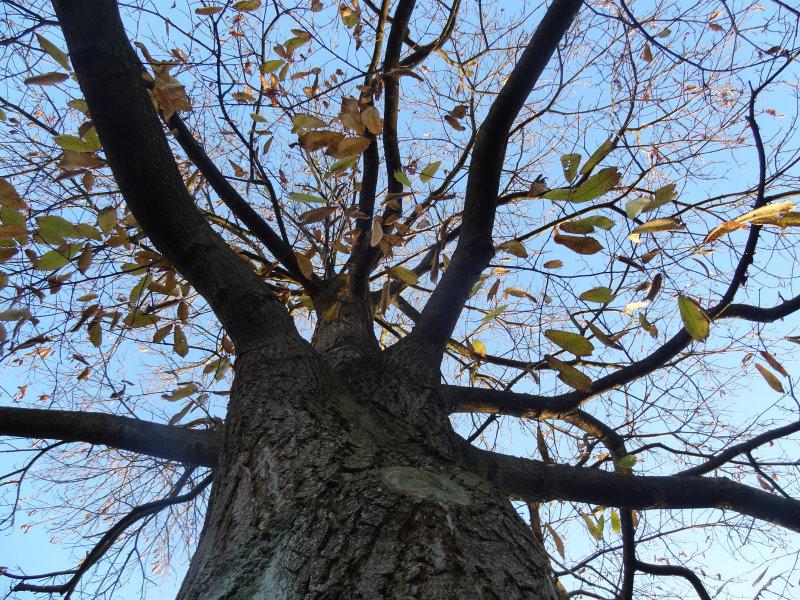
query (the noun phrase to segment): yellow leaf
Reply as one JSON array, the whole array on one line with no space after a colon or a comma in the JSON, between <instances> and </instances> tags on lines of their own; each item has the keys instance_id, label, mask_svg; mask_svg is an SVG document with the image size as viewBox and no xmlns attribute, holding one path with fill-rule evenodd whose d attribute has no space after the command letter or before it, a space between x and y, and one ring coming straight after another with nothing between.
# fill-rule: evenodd
<instances>
[{"instance_id":1,"label":"yellow leaf","mask_svg":"<svg viewBox=\"0 0 800 600\"><path fill-rule=\"evenodd\" d=\"M760 219L772 217L790 212L796 207L795 203L786 201L788 202L779 202L771 203L749 212L734 219L735 222L740 223L748 223Z\"/></svg>"},{"instance_id":2,"label":"yellow leaf","mask_svg":"<svg viewBox=\"0 0 800 600\"><path fill-rule=\"evenodd\" d=\"M590 516L580 513L586 525L589 532L594 539L598 541L602 540L602 533L599 528L594 522Z\"/></svg>"},{"instance_id":3,"label":"yellow leaf","mask_svg":"<svg viewBox=\"0 0 800 600\"><path fill-rule=\"evenodd\" d=\"M0 177L0 206L16 210L26 209L27 207L26 203L17 192L12 184L4 178Z\"/></svg>"},{"instance_id":4,"label":"yellow leaf","mask_svg":"<svg viewBox=\"0 0 800 600\"><path fill-rule=\"evenodd\" d=\"M471 346L472 344L472 349L475 354L481 357L485 357L487 355L487 351L484 342L478 339L472 341Z\"/></svg>"},{"instance_id":5,"label":"yellow leaf","mask_svg":"<svg viewBox=\"0 0 800 600\"><path fill-rule=\"evenodd\" d=\"M102 331L101 327L99 323L90 324L87 331L89 339L93 346L99 348L102 343Z\"/></svg>"},{"instance_id":6,"label":"yellow leaf","mask_svg":"<svg viewBox=\"0 0 800 600\"><path fill-rule=\"evenodd\" d=\"M760 353L770 366L781 374L785 377L789 377L788 373L777 359L771 354L765 350L764 351L760 351Z\"/></svg>"},{"instance_id":7,"label":"yellow leaf","mask_svg":"<svg viewBox=\"0 0 800 600\"><path fill-rule=\"evenodd\" d=\"M297 114L292 117L291 120L294 126L293 132L305 129L319 129L324 128L328 125L318 118L311 115L301 114Z\"/></svg>"},{"instance_id":8,"label":"yellow leaf","mask_svg":"<svg viewBox=\"0 0 800 600\"><path fill-rule=\"evenodd\" d=\"M36 34L40 47L65 69L70 70L69 61L67 55L54 44L42 35Z\"/></svg>"},{"instance_id":9,"label":"yellow leaf","mask_svg":"<svg viewBox=\"0 0 800 600\"><path fill-rule=\"evenodd\" d=\"M297 261L300 270L303 276L307 279L312 279L313 275L313 268L312 264L310 260L306 255L299 252L295 252L295 257Z\"/></svg>"},{"instance_id":10,"label":"yellow leaf","mask_svg":"<svg viewBox=\"0 0 800 600\"><path fill-rule=\"evenodd\" d=\"M697 340L703 341L708 337L710 328L710 318L702 308L693 300L683 295L678 295L678 301L679 311L685 327L690 336Z\"/></svg>"},{"instance_id":11,"label":"yellow leaf","mask_svg":"<svg viewBox=\"0 0 800 600\"><path fill-rule=\"evenodd\" d=\"M504 251L517 257L524 258L528 256L527 251L523 243L517 240L509 240L498 245L496 250Z\"/></svg>"},{"instance_id":12,"label":"yellow leaf","mask_svg":"<svg viewBox=\"0 0 800 600\"><path fill-rule=\"evenodd\" d=\"M233 5L234 9L241 12L251 12L256 10L260 8L261 4L261 0L241 0Z\"/></svg>"},{"instance_id":13,"label":"yellow leaf","mask_svg":"<svg viewBox=\"0 0 800 600\"><path fill-rule=\"evenodd\" d=\"M781 383L775 375L770 371L766 368L760 364L756 363L755 366L756 368L771 388L776 391L780 393L784 393L785 391Z\"/></svg>"},{"instance_id":14,"label":"yellow leaf","mask_svg":"<svg viewBox=\"0 0 800 600\"><path fill-rule=\"evenodd\" d=\"M221 12L224 8L220 6L205 6L207 7L202 7L195 9L195 13L199 15L207 16L208 15L212 15Z\"/></svg>"},{"instance_id":15,"label":"yellow leaf","mask_svg":"<svg viewBox=\"0 0 800 600\"><path fill-rule=\"evenodd\" d=\"M562 539L558 535L550 524L546 524L546 528L552 537L557 550L560 555L563 559L565 555L565 550L564 545Z\"/></svg>"},{"instance_id":16,"label":"yellow leaf","mask_svg":"<svg viewBox=\"0 0 800 600\"><path fill-rule=\"evenodd\" d=\"M416 285L418 282L418 276L411 270L400 266L396 266L389 269L389 274L392 278L397 279L409 285Z\"/></svg>"},{"instance_id":17,"label":"yellow leaf","mask_svg":"<svg viewBox=\"0 0 800 600\"><path fill-rule=\"evenodd\" d=\"M322 318L323 321L327 321L334 320L338 316L341 305L341 302L338 301L334 303L323 313Z\"/></svg>"},{"instance_id":18,"label":"yellow leaf","mask_svg":"<svg viewBox=\"0 0 800 600\"><path fill-rule=\"evenodd\" d=\"M677 231L685 229L685 224L674 218L661 218L649 221L642 224L633 229L631 233L636 234L650 233L672 231Z\"/></svg>"}]
</instances>

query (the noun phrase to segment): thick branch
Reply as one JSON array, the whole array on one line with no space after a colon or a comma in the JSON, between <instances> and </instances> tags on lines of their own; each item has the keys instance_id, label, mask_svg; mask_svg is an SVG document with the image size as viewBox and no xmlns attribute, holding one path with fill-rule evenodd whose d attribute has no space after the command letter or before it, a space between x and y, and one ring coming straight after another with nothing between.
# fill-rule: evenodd
<instances>
[{"instance_id":1,"label":"thick branch","mask_svg":"<svg viewBox=\"0 0 800 600\"><path fill-rule=\"evenodd\" d=\"M58 440L102 445L184 463L212 467L216 462L218 450L218 437L215 432L192 430L103 413L19 408L15 407L0 407L0 435L4 436Z\"/></svg>"},{"instance_id":2,"label":"thick branch","mask_svg":"<svg viewBox=\"0 0 800 600\"><path fill-rule=\"evenodd\" d=\"M783 318L792 314L800 309L800 295L773 307L765 308L744 304L730 304L719 316L719 318L739 318L750 321L765 323L770 323Z\"/></svg>"},{"instance_id":3,"label":"thick branch","mask_svg":"<svg viewBox=\"0 0 800 600\"><path fill-rule=\"evenodd\" d=\"M547 465L539 461L509 456L469 447L480 472L508 495L529 502L544 502L552 500L564 500L636 510L713 508L733 511L800 532L800 501L777 496L722 478L659 476L637 476L562 465Z\"/></svg>"},{"instance_id":4,"label":"thick branch","mask_svg":"<svg viewBox=\"0 0 800 600\"><path fill-rule=\"evenodd\" d=\"M452 332L472 288L493 254L492 231L508 134L516 117L574 19L583 0L555 0L551 4L505 84L498 94L477 134L467 184L461 234L449 267L425 307L412 336L422 340L422 344L437 354L441 353Z\"/></svg>"},{"instance_id":5,"label":"thick branch","mask_svg":"<svg viewBox=\"0 0 800 600\"><path fill-rule=\"evenodd\" d=\"M108 161L120 190L137 221L156 247L208 302L238 347L242 348L265 339L276 332L297 335L286 310L270 291L213 230L195 205L184 184L142 77L141 64L128 42L115 0L54 0L53 4L64 34L75 70Z\"/></svg>"},{"instance_id":6,"label":"thick branch","mask_svg":"<svg viewBox=\"0 0 800 600\"><path fill-rule=\"evenodd\" d=\"M422 62L433 52L441 48L451 36L456 24L458 11L462 0L454 0L449 13L448 18L441 33L436 39L429 43L418 47L409 55L400 62L401 66L405 68L414 68Z\"/></svg>"},{"instance_id":7,"label":"thick branch","mask_svg":"<svg viewBox=\"0 0 800 600\"><path fill-rule=\"evenodd\" d=\"M288 271L296 281L307 284L309 280L301 273L294 252L239 193L219 170L193 135L181 117L177 113L167 122L187 156L198 169L206 180L230 210Z\"/></svg>"},{"instance_id":8,"label":"thick branch","mask_svg":"<svg viewBox=\"0 0 800 600\"><path fill-rule=\"evenodd\" d=\"M579 402L580 393L576 392L550 397L495 389L450 385L441 385L439 389L439 396L445 403L448 410L453 413L465 412L476 413L498 414L539 419L554 418L573 411Z\"/></svg>"},{"instance_id":9,"label":"thick branch","mask_svg":"<svg viewBox=\"0 0 800 600\"><path fill-rule=\"evenodd\" d=\"M675 576L685 578L694 588L701 600L711 600L711 597L703 585L697 574L685 567L677 565L662 565L640 562L642 561L636 561L636 569L648 574L658 576Z\"/></svg>"},{"instance_id":10,"label":"thick branch","mask_svg":"<svg viewBox=\"0 0 800 600\"><path fill-rule=\"evenodd\" d=\"M386 207L381 217L381 225L385 233L389 228L387 222L390 215L401 212L403 184L398 181L394 174L402 169L402 160L399 147L398 132L398 118L400 107L400 74L397 72L404 36L417 0L400 0L396 8L388 38L382 69L382 75L384 87L383 145L387 179L387 193L396 196L397 208ZM356 254L352 255L353 269L353 277L352 288L356 294L365 296L368 292L368 275L380 259L381 251L379 246L372 246L367 239L366 226L371 226L374 219L374 190L376 185L378 158L377 143L374 139L364 156L365 178L366 188L362 188L360 207L372 209L373 213L367 213L373 218L363 223ZM365 197L364 193L372 194L371 203L369 196Z\"/></svg>"}]
</instances>

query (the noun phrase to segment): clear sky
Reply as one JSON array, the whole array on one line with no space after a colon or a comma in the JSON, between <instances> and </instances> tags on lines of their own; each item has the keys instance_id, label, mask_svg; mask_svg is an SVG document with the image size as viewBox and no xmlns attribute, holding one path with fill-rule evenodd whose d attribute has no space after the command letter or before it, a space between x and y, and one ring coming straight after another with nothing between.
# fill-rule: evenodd
<instances>
[{"instance_id":1,"label":"clear sky","mask_svg":"<svg viewBox=\"0 0 800 600\"><path fill-rule=\"evenodd\" d=\"M800 545L798 536L789 536L785 546L756 531L751 539L717 536L708 528L670 535L666 544L642 544L642 559L653 561L672 552L708 573L711 591L719 591L718 598L753 598L764 584L776 577L761 598L800 597L800 582L795 562ZM31 507L70 500L70 482L52 486L29 483L22 487L22 506L14 527L0 530L0 564L15 572L48 572L70 568L85 555L86 545L70 549L68 535L50 533L43 512L28 512ZM712 373L693 372L699 389L731 374L725 390L713 390L716 405L734 428L753 422L753 433L760 431L760 423L797 414L796 403L788 396L782 399L751 369L741 368L742 354L709 358ZM127 380L126 393L133 398L135 414L167 421L180 407L161 398L162 390L149 379L161 359L142 350L135 342L125 342L114 365L116 381ZM15 405L21 384L28 385L25 401L36 406L35 399L61 389L62 378L74 379L74 366L66 356L62 363L63 373L41 365L38 371L9 365L0 372L0 405ZM682 199L739 189L754 184L754 153L742 152L738 163L721 166L711 187L687 180L682 187ZM486 431L485 440L503 451L523 456L536 456L535 426L504 417ZM766 306L778 299L777 273L791 274L795 267L792 255L774 253L768 261L769 277L753 276L745 298ZM560 525L559 534L565 541L570 559L619 545L619 537L607 526L601 542L594 542L579 519ZM559 259L576 272L577 285L588 288L609 283L604 274L596 278L565 248L534 239L529 248L542 252L542 260ZM173 598L187 564L185 552L177 552L168 569L153 575L146 565L144 573L156 583L148 587L148 598ZM770 350L779 355L792 377L797 374L794 345L781 341L781 336L797 334L798 320L791 319L769 330ZM627 419L621 392L612 392L587 404L586 408L616 427ZM140 598L141 572L137 567L126 571L126 579L111 597L122 599ZM499 329L477 331L490 352L505 353L510 342ZM727 324L713 327L707 348L724 347L739 334ZM528 376L515 386L516 391L551 393L558 384L549 376L538 384ZM779 115L798 111L792 96L768 95L765 103ZM592 151L609 131L608 123L591 125L580 152ZM635 471L653 474L675 471L682 466L644 458ZM513 284L543 295L542 275L531 271L521 274ZM708 282L701 276L682 279L688 293L708 299ZM424 138L427 133L409 111L400 116L409 137ZM105 386L95 401L105 410L125 412ZM459 432L468 435L481 417L455 416L454 421ZM651 518L662 523L664 529L678 528L684 515L671 516L653 512ZM669 320L668 308L663 310L659 342L677 329L677 319ZM0 456L0 474L20 465L19 456L3 452ZM546 172L550 185L563 185L559 164L551 161ZM674 376L687 403L701 400L687 392L692 387L672 371L664 380ZM463 320L460 331L471 336L482 315L474 313ZM626 390L636 405L652 388L635 385ZM764 120L764 135L771 136L782 130L778 115L775 121ZM181 13L170 9L171 2L155 2L156 7L170 12L175 23L182 26ZM675 597L692 597L688 585L675 581ZM605 82L595 80L596 91L587 86L586 97L602 96ZM220 414L225 399L211 397L211 413ZM567 510L558 505L546 507L546 513L557 518ZM655 343L645 339L638 347L643 354ZM172 372L159 372L160 381L177 379ZM740 245L747 232L736 232L730 237ZM519 313L530 322L535 322L537 312ZM644 11L651 3L636 2L637 10ZM13 487L0 488L7 501ZM73 404L79 406L83 395L76 392ZM790 446L800 455L797 436ZM726 266L724 257L716 264L722 272ZM758 456L770 456L767 447ZM512 220L510 212L502 226ZM609 577L618 576L611 568ZM518 3L507 3L512 10ZM148 34L146 25L139 30ZM790 76L797 82L796 71Z\"/></svg>"}]
</instances>

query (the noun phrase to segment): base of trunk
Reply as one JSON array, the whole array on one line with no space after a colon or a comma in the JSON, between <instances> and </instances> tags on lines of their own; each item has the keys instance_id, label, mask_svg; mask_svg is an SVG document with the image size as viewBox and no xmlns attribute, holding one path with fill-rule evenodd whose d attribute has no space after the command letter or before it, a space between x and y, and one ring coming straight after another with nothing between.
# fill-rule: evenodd
<instances>
[{"instance_id":1,"label":"base of trunk","mask_svg":"<svg viewBox=\"0 0 800 600\"><path fill-rule=\"evenodd\" d=\"M247 539L228 539L209 553L201 568L192 570L178 598L189 600L337 598L512 599L555 599L559 597L550 578L548 561L527 527L508 502L475 475L449 468L436 470L407 467L393 467L372 471L342 474L336 485L329 485L318 497L306 499L289 518L254 524Z\"/></svg>"}]
</instances>

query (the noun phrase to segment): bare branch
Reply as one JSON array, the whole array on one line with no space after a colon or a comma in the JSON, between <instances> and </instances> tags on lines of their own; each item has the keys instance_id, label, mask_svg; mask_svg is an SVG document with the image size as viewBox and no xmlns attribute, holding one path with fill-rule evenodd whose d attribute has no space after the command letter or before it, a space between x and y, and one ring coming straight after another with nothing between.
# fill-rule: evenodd
<instances>
[{"instance_id":1,"label":"bare branch","mask_svg":"<svg viewBox=\"0 0 800 600\"><path fill-rule=\"evenodd\" d=\"M792 530L800 532L800 501L781 497L723 478L656 476L637 476L563 465L548 465L536 460L514 457L470 447L469 449L480 472L510 496L529 502L544 502L552 500L564 500L636 510L712 508L730 510Z\"/></svg>"},{"instance_id":2,"label":"bare branch","mask_svg":"<svg viewBox=\"0 0 800 600\"><path fill-rule=\"evenodd\" d=\"M216 462L218 447L218 435L212 431L202 431L154 423L121 416L95 412L79 412L9 407L0 407L0 435L4 436L58 440L102 445L184 463L212 467Z\"/></svg>"}]
</instances>

